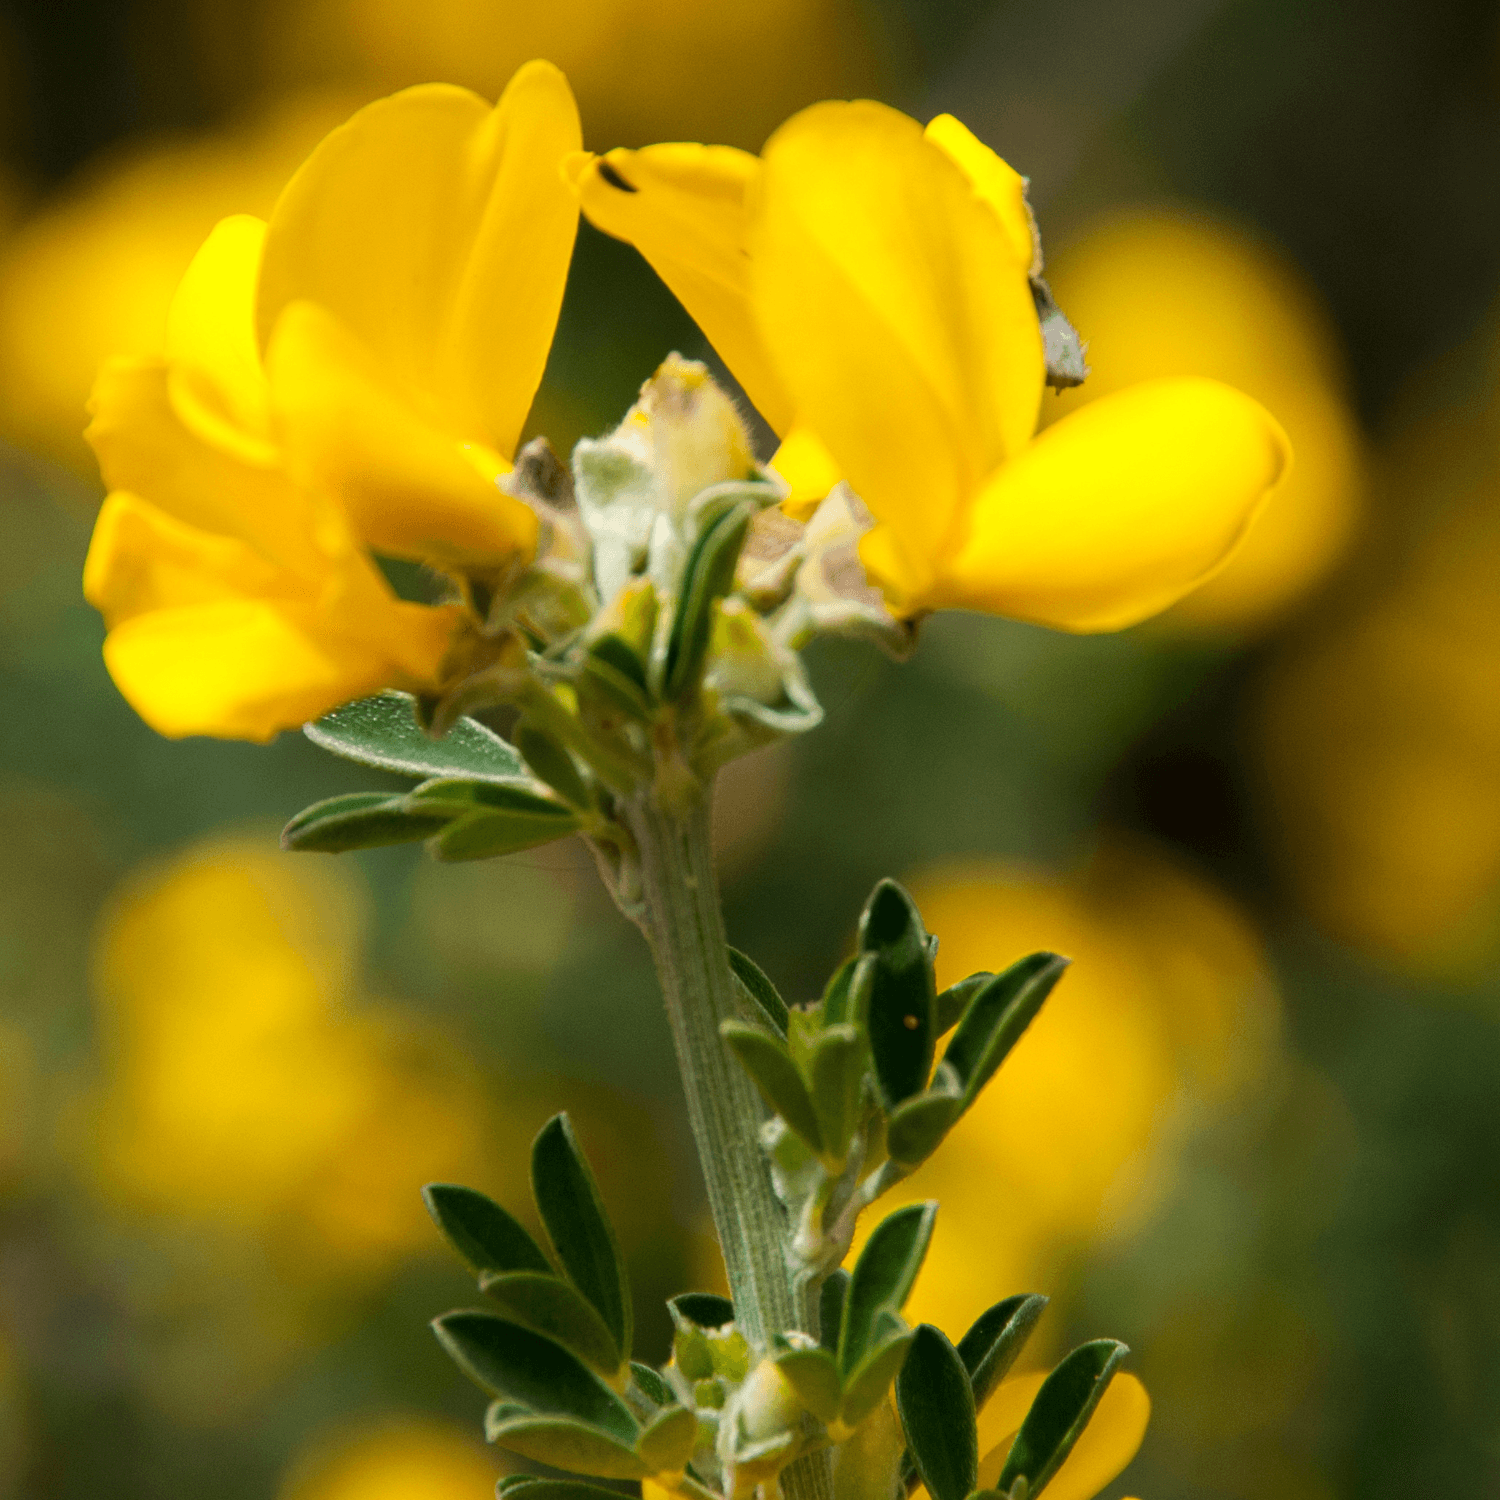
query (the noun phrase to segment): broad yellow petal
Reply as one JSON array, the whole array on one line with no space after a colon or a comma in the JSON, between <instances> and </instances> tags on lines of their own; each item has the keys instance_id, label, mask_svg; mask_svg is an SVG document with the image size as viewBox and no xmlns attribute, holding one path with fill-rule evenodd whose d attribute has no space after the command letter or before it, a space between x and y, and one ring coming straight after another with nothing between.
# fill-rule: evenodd
<instances>
[{"instance_id":1,"label":"broad yellow petal","mask_svg":"<svg viewBox=\"0 0 1500 1500\"><path fill-rule=\"evenodd\" d=\"M1144 1437L1150 1414L1150 1398L1136 1376L1126 1372L1115 1375L1084 1431L1047 1488L1048 1500L1092 1500L1133 1459ZM1015 1436L1045 1378L1045 1372L1034 1372L1004 1381L979 1414L979 1448L982 1455L977 1488L991 1488L996 1484Z\"/></svg>"},{"instance_id":2,"label":"broad yellow petal","mask_svg":"<svg viewBox=\"0 0 1500 1500\"><path fill-rule=\"evenodd\" d=\"M120 691L148 724L164 736L206 735L263 742L343 704L391 685L419 686L396 678L388 659L351 638L321 630L312 607L259 599L230 599L133 616L109 633L104 648L105 662Z\"/></svg>"},{"instance_id":3,"label":"broad yellow petal","mask_svg":"<svg viewBox=\"0 0 1500 1500\"><path fill-rule=\"evenodd\" d=\"M253 460L236 440L227 452L184 424L170 397L168 365L160 359L109 361L100 370L89 406L93 419L85 434L95 450L106 486L138 494L166 513L203 531L244 541L268 559L305 577L318 576L325 564L315 536L319 525L312 502L293 486L272 458Z\"/></svg>"},{"instance_id":4,"label":"broad yellow petal","mask_svg":"<svg viewBox=\"0 0 1500 1500\"><path fill-rule=\"evenodd\" d=\"M598 229L634 245L692 316L767 421L779 434L789 432L793 414L786 392L766 353L749 302L748 197L762 170L757 157L732 148L683 143L656 145L637 150L615 149L602 158L579 155L567 165L585 214Z\"/></svg>"},{"instance_id":5,"label":"broad yellow petal","mask_svg":"<svg viewBox=\"0 0 1500 1500\"><path fill-rule=\"evenodd\" d=\"M563 75L550 64L535 61L518 70L495 109L467 90L443 85L419 86L370 105L325 139L289 183L273 212L262 267L257 312L260 343L266 348L285 308L307 299L327 308L368 347L381 368L415 395L429 419L510 458L540 382L559 311L577 224L577 203L559 168L581 143L576 107Z\"/></svg>"},{"instance_id":6,"label":"broad yellow petal","mask_svg":"<svg viewBox=\"0 0 1500 1500\"><path fill-rule=\"evenodd\" d=\"M1290 448L1276 421L1251 398L1211 380L1185 379L1149 382L1086 406L1047 430L984 486L968 519L968 532L924 605L981 610L1074 631L1121 629L1162 610L1210 576L1229 557L1289 464ZM874 572L879 559L865 558Z\"/></svg>"},{"instance_id":7,"label":"broad yellow petal","mask_svg":"<svg viewBox=\"0 0 1500 1500\"><path fill-rule=\"evenodd\" d=\"M782 503L782 509L796 520L807 521L822 501L843 476L826 448L808 428L797 426L789 432L771 461L771 465L790 485L790 493Z\"/></svg>"},{"instance_id":8,"label":"broad yellow petal","mask_svg":"<svg viewBox=\"0 0 1500 1500\"><path fill-rule=\"evenodd\" d=\"M253 461L267 459L268 415L266 384L255 336L255 294L266 230L265 222L247 214L221 220L198 251L178 287L168 314L166 349L169 366L169 391L176 411L185 424L225 450L240 450Z\"/></svg>"},{"instance_id":9,"label":"broad yellow petal","mask_svg":"<svg viewBox=\"0 0 1500 1500\"><path fill-rule=\"evenodd\" d=\"M301 484L336 497L360 538L373 550L448 566L497 566L534 550L538 527L536 515L522 502L504 494L495 483L508 467L495 452L477 444L464 445L430 423L386 376L368 349L321 306L303 302L285 309L266 355L273 409L289 472Z\"/></svg>"},{"instance_id":10,"label":"broad yellow petal","mask_svg":"<svg viewBox=\"0 0 1500 1500\"><path fill-rule=\"evenodd\" d=\"M999 219L945 152L927 140L916 122L878 103L820 103L792 118L769 141L750 245L754 299L765 343L790 392L799 423L814 430L870 511L894 532L914 574L935 569L965 501L999 462L1023 446L1035 427L1044 375L1041 336L1027 277Z\"/></svg>"},{"instance_id":11,"label":"broad yellow petal","mask_svg":"<svg viewBox=\"0 0 1500 1500\"><path fill-rule=\"evenodd\" d=\"M102 614L109 629L135 616L158 609L203 605L228 599L296 593L295 581L238 539L211 535L174 518L128 492L115 492L105 500L96 521L83 573L84 597Z\"/></svg>"},{"instance_id":12,"label":"broad yellow petal","mask_svg":"<svg viewBox=\"0 0 1500 1500\"><path fill-rule=\"evenodd\" d=\"M977 194L997 215L1004 229L1016 261L1034 271L1039 270L1034 223L1025 197L1027 180L980 140L954 116L945 114L935 117L928 125L924 134L959 166Z\"/></svg>"}]
</instances>

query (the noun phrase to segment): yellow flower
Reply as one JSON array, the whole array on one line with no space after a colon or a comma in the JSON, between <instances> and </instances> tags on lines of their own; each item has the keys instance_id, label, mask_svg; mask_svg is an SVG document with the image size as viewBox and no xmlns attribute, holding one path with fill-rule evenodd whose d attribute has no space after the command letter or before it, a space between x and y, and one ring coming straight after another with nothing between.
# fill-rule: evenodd
<instances>
[{"instance_id":1,"label":"yellow flower","mask_svg":"<svg viewBox=\"0 0 1500 1500\"><path fill-rule=\"evenodd\" d=\"M1287 465L1290 450L1276 422L1250 398L1211 380L1154 381L1096 403L1034 438L1045 380L1043 343L1031 283L1037 257L1023 179L948 115L926 129L891 108L865 101L814 105L780 127L759 158L727 148L672 144L575 159L570 167L585 212L600 228L634 243L690 311L784 443L776 464L791 484L797 514L845 478L876 520L859 545L865 568L900 615L947 607L974 608L1073 630L1117 629L1167 607L1224 563Z\"/></svg>"},{"instance_id":2,"label":"yellow flower","mask_svg":"<svg viewBox=\"0 0 1500 1500\"><path fill-rule=\"evenodd\" d=\"M1309 593L1344 554L1364 504L1365 469L1362 437L1349 402L1336 341L1323 310L1294 268L1246 235L1175 212L1137 210L1101 224L1047 263L1048 280L1061 305L1088 337L1089 380L1048 406L1051 421L1139 381L1171 376L1200 376L1224 381L1263 402L1285 426L1298 461L1228 566L1174 609L1170 622L1179 627L1248 630L1270 624Z\"/></svg>"},{"instance_id":3,"label":"yellow flower","mask_svg":"<svg viewBox=\"0 0 1500 1500\"><path fill-rule=\"evenodd\" d=\"M321 143L285 189L267 225L246 215L222 222L199 253L172 302L165 356L107 364L95 389L90 437L110 489L86 564L85 591L110 625L105 661L127 699L160 732L266 739L340 703L391 685L427 692L440 688L467 617L457 605L432 608L398 601L370 554L498 575L530 558L538 538L535 512L499 489L544 368L576 231L577 211L557 166L579 143L577 111L563 76L545 62L521 69L494 110L468 91L434 84L369 105Z\"/></svg>"}]
</instances>

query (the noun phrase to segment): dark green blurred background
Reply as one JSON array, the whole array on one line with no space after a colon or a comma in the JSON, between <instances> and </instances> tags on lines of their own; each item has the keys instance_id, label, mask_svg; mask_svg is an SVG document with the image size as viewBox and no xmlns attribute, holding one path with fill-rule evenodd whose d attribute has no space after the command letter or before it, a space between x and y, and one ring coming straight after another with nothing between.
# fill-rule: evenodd
<instances>
[{"instance_id":1,"label":"dark green blurred background","mask_svg":"<svg viewBox=\"0 0 1500 1500\"><path fill-rule=\"evenodd\" d=\"M1150 0L1128 7L1096 0L777 0L741 10L691 1L31 0L0 9L0 829L0 1494L42 1499L481 1498L500 1463L473 1438L483 1403L439 1353L424 1320L471 1295L421 1218L419 1183L460 1173L522 1206L529 1135L557 1107L574 1110L631 1254L646 1353L666 1356L663 1297L718 1274L647 955L573 847L441 870L402 850L304 864L274 852L278 825L315 797L378 783L288 735L271 747L157 740L115 694L77 581L99 490L78 435L91 369L103 353L149 351L173 283L216 216L268 209L277 185L328 124L389 88L445 75L494 96L527 55L551 55L573 78L590 147L696 137L756 148L781 117L818 97L871 93L924 118L950 109L1027 175L1057 279L1104 383L1197 369L1245 385L1289 426L1303 479L1257 577L1122 636L1073 639L988 619L938 618L906 666L842 645L812 653L827 724L807 740L731 769L720 815L729 932L794 997L820 989L875 878L909 876L953 923L946 950L998 965L1026 943L1077 950L1077 1012L1018 1069L1013 1100L977 1123L942 1186L959 1227L917 1295L971 1316L1006 1275L1055 1295L1054 1336L1123 1336L1156 1404L1142 1456L1110 1494L1169 1500L1455 1500L1500 1495L1500 389L1492 305L1500 283L1500 8L1451 0ZM563 444L612 425L668 350L707 357L704 341L633 251L584 226L535 429Z\"/></svg>"}]
</instances>

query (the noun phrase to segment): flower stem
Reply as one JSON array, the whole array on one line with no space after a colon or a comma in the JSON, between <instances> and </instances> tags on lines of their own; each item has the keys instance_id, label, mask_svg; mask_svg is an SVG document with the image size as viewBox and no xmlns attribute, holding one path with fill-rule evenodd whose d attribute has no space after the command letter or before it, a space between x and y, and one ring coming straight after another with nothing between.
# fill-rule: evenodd
<instances>
[{"instance_id":1,"label":"flower stem","mask_svg":"<svg viewBox=\"0 0 1500 1500\"><path fill-rule=\"evenodd\" d=\"M638 846L644 902L640 920L655 958L684 1087L689 1114L740 1329L763 1349L771 1335L796 1329L817 1332L786 1256L788 1217L775 1196L758 1132L764 1115L755 1089L718 1034L720 1021L738 1017L711 847L708 798L701 794L668 812L648 790L622 810ZM780 1478L787 1500L825 1500L831 1493L831 1470L827 1452L812 1454L788 1467Z\"/></svg>"}]
</instances>

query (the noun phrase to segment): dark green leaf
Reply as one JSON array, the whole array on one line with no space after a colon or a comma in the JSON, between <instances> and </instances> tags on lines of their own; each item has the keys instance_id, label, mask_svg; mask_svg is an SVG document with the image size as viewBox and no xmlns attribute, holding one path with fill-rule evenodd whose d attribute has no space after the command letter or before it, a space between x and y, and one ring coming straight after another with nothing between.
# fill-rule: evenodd
<instances>
[{"instance_id":1,"label":"dark green leaf","mask_svg":"<svg viewBox=\"0 0 1500 1500\"><path fill-rule=\"evenodd\" d=\"M819 1421L830 1422L838 1415L842 1393L840 1376L835 1359L825 1348L792 1350L779 1356L776 1362L803 1404Z\"/></svg>"},{"instance_id":2,"label":"dark green leaf","mask_svg":"<svg viewBox=\"0 0 1500 1500\"><path fill-rule=\"evenodd\" d=\"M673 700L695 691L710 641L715 604L732 589L736 565L756 504L744 501L733 504L714 519L703 518L702 528L684 567L677 611L671 627L666 660L666 696Z\"/></svg>"},{"instance_id":3,"label":"dark green leaf","mask_svg":"<svg viewBox=\"0 0 1500 1500\"><path fill-rule=\"evenodd\" d=\"M434 1221L456 1251L477 1272L505 1273L525 1271L552 1274L552 1265L526 1229L500 1205L475 1190L457 1185L438 1183L423 1188L423 1199Z\"/></svg>"},{"instance_id":4,"label":"dark green leaf","mask_svg":"<svg viewBox=\"0 0 1500 1500\"><path fill-rule=\"evenodd\" d=\"M564 804L525 788L446 780L425 783L407 796L407 806L422 809L446 808L456 815L428 845L435 858L450 862L492 857L544 844L571 833L578 827L578 816Z\"/></svg>"},{"instance_id":5,"label":"dark green leaf","mask_svg":"<svg viewBox=\"0 0 1500 1500\"><path fill-rule=\"evenodd\" d=\"M492 1425L486 1431L491 1442L521 1456L562 1470L610 1479L628 1480L646 1477L650 1471L630 1446L615 1440L606 1433L577 1420L565 1417L528 1417L522 1416Z\"/></svg>"},{"instance_id":6,"label":"dark green leaf","mask_svg":"<svg viewBox=\"0 0 1500 1500\"><path fill-rule=\"evenodd\" d=\"M573 810L556 799L527 784L486 782L460 778L434 778L418 785L404 796L405 806L413 810L446 810L450 817L476 811L488 811L555 819L570 826L577 825Z\"/></svg>"},{"instance_id":7,"label":"dark green leaf","mask_svg":"<svg viewBox=\"0 0 1500 1500\"><path fill-rule=\"evenodd\" d=\"M927 1250L938 1205L931 1201L907 1205L891 1213L875 1228L854 1266L845 1300L838 1355L840 1369L847 1380L874 1342L878 1321L882 1312L898 1313L908 1297Z\"/></svg>"},{"instance_id":8,"label":"dark green leaf","mask_svg":"<svg viewBox=\"0 0 1500 1500\"><path fill-rule=\"evenodd\" d=\"M919 1326L895 1384L898 1412L916 1468L932 1500L965 1500L977 1482L979 1457L976 1412L968 1373L957 1350L940 1330L928 1323Z\"/></svg>"},{"instance_id":9,"label":"dark green leaf","mask_svg":"<svg viewBox=\"0 0 1500 1500\"><path fill-rule=\"evenodd\" d=\"M816 1153L823 1149L817 1117L803 1079L785 1046L778 1040L756 1027L733 1021L720 1023L720 1034L754 1082L770 1108L781 1116L789 1127Z\"/></svg>"},{"instance_id":10,"label":"dark green leaf","mask_svg":"<svg viewBox=\"0 0 1500 1500\"><path fill-rule=\"evenodd\" d=\"M449 818L445 814L407 811L403 796L376 792L346 794L323 800L303 810L287 823L281 834L281 846L288 851L339 853L357 849L381 847L424 839L443 827Z\"/></svg>"},{"instance_id":11,"label":"dark green leaf","mask_svg":"<svg viewBox=\"0 0 1500 1500\"><path fill-rule=\"evenodd\" d=\"M646 691L604 657L591 652L584 657L577 685L581 702L603 715L624 715L643 724L653 717L654 709Z\"/></svg>"},{"instance_id":12,"label":"dark green leaf","mask_svg":"<svg viewBox=\"0 0 1500 1500\"><path fill-rule=\"evenodd\" d=\"M584 1422L627 1444L633 1444L639 1430L636 1421L620 1398L566 1349L549 1338L488 1312L458 1311L439 1317L433 1324L439 1340L470 1377L493 1394L542 1415L564 1415Z\"/></svg>"},{"instance_id":13,"label":"dark green leaf","mask_svg":"<svg viewBox=\"0 0 1500 1500\"><path fill-rule=\"evenodd\" d=\"M558 1114L543 1127L532 1146L531 1169L533 1193L552 1246L568 1276L599 1313L614 1339L622 1357L628 1359L631 1347L633 1312L626 1267L594 1178L566 1115Z\"/></svg>"},{"instance_id":14,"label":"dark green leaf","mask_svg":"<svg viewBox=\"0 0 1500 1500\"><path fill-rule=\"evenodd\" d=\"M621 1356L610 1331L594 1308L573 1285L550 1273L515 1272L499 1274L487 1273L480 1275L481 1290L498 1304L504 1317L560 1342L596 1371L610 1381L620 1372Z\"/></svg>"},{"instance_id":15,"label":"dark green leaf","mask_svg":"<svg viewBox=\"0 0 1500 1500\"><path fill-rule=\"evenodd\" d=\"M908 1330L873 1345L862 1361L846 1379L839 1420L845 1427L852 1429L865 1419L881 1402L897 1376L910 1347L913 1335Z\"/></svg>"},{"instance_id":16,"label":"dark green leaf","mask_svg":"<svg viewBox=\"0 0 1500 1500\"><path fill-rule=\"evenodd\" d=\"M559 743L535 725L523 719L516 726L514 733L515 744L532 773L575 808L586 808L590 801L586 785L572 757Z\"/></svg>"},{"instance_id":17,"label":"dark green leaf","mask_svg":"<svg viewBox=\"0 0 1500 1500\"><path fill-rule=\"evenodd\" d=\"M958 1351L969 1374L976 1408L981 1410L993 1391L1008 1372L1048 1303L1047 1297L1039 1294L1019 1294L994 1305L978 1318L959 1342Z\"/></svg>"},{"instance_id":18,"label":"dark green leaf","mask_svg":"<svg viewBox=\"0 0 1500 1500\"><path fill-rule=\"evenodd\" d=\"M731 1300L718 1294L699 1292L682 1293L668 1300L667 1305L675 1323L680 1324L684 1322L701 1329L719 1329L735 1320L735 1312Z\"/></svg>"},{"instance_id":19,"label":"dark green leaf","mask_svg":"<svg viewBox=\"0 0 1500 1500\"><path fill-rule=\"evenodd\" d=\"M838 1163L844 1160L859 1120L866 1069L866 1049L862 1032L854 1025L843 1024L825 1028L812 1047L807 1069L811 1095L826 1153Z\"/></svg>"},{"instance_id":20,"label":"dark green leaf","mask_svg":"<svg viewBox=\"0 0 1500 1500\"><path fill-rule=\"evenodd\" d=\"M732 974L748 995L757 1010L780 1037L785 1038L788 1031L788 1008L772 982L749 956L730 946L727 950Z\"/></svg>"},{"instance_id":21,"label":"dark green leaf","mask_svg":"<svg viewBox=\"0 0 1500 1500\"><path fill-rule=\"evenodd\" d=\"M903 1167L914 1167L928 1157L937 1147L959 1113L959 1100L950 1094L931 1091L907 1099L890 1112L887 1118L887 1150L890 1157Z\"/></svg>"},{"instance_id":22,"label":"dark green leaf","mask_svg":"<svg viewBox=\"0 0 1500 1500\"><path fill-rule=\"evenodd\" d=\"M942 1061L953 1070L962 1087L961 1110L969 1107L1031 1022L1071 961L1051 953L1039 952L1020 960L990 981L974 998L947 1047Z\"/></svg>"},{"instance_id":23,"label":"dark green leaf","mask_svg":"<svg viewBox=\"0 0 1500 1500\"><path fill-rule=\"evenodd\" d=\"M636 1445L637 1452L654 1474L676 1474L681 1472L690 1460L697 1442L698 1425L695 1413L679 1404L663 1410L643 1431Z\"/></svg>"},{"instance_id":24,"label":"dark green leaf","mask_svg":"<svg viewBox=\"0 0 1500 1500\"><path fill-rule=\"evenodd\" d=\"M429 738L417 722L414 699L408 694L390 691L344 706L303 728L308 738L324 749L359 763L418 777L460 776L503 781L523 775L521 760L506 742L475 720L463 717L440 741Z\"/></svg>"},{"instance_id":25,"label":"dark green leaf","mask_svg":"<svg viewBox=\"0 0 1500 1500\"><path fill-rule=\"evenodd\" d=\"M502 1424L520 1417L527 1418L535 1416L525 1405L502 1399L498 1399L488 1405L484 1419L484 1428L487 1441L493 1441L492 1433Z\"/></svg>"},{"instance_id":26,"label":"dark green leaf","mask_svg":"<svg viewBox=\"0 0 1500 1500\"><path fill-rule=\"evenodd\" d=\"M843 1311L850 1279L850 1273L840 1268L830 1273L823 1283L819 1293L820 1339L821 1346L832 1352L837 1350L842 1326Z\"/></svg>"},{"instance_id":27,"label":"dark green leaf","mask_svg":"<svg viewBox=\"0 0 1500 1500\"><path fill-rule=\"evenodd\" d=\"M855 1019L851 1013L850 996L856 968L860 961L861 955L856 954L840 965L828 982L823 995L821 1005L823 1025L836 1025Z\"/></svg>"},{"instance_id":28,"label":"dark green leaf","mask_svg":"<svg viewBox=\"0 0 1500 1500\"><path fill-rule=\"evenodd\" d=\"M629 681L644 694L647 690L647 676L645 664L627 639L616 632L610 632L595 639L589 646L589 653L598 660L608 664L616 672Z\"/></svg>"},{"instance_id":29,"label":"dark green leaf","mask_svg":"<svg viewBox=\"0 0 1500 1500\"><path fill-rule=\"evenodd\" d=\"M935 1010L935 984L928 938L914 902L898 883L885 879L878 884L861 917L859 940L861 951L877 956L871 981L867 1025L876 1081L888 1109L927 1087L936 1041Z\"/></svg>"},{"instance_id":30,"label":"dark green leaf","mask_svg":"<svg viewBox=\"0 0 1500 1500\"><path fill-rule=\"evenodd\" d=\"M673 1404L677 1400L670 1387L657 1370L645 1364L632 1362L631 1371L637 1388L654 1406L663 1407Z\"/></svg>"},{"instance_id":31,"label":"dark green leaf","mask_svg":"<svg viewBox=\"0 0 1500 1500\"><path fill-rule=\"evenodd\" d=\"M1129 1349L1115 1340L1101 1339L1082 1345L1064 1358L1045 1380L1024 1419L996 1486L1003 1492L1008 1492L1018 1477L1026 1476L1029 1496L1038 1495L1070 1453Z\"/></svg>"},{"instance_id":32,"label":"dark green leaf","mask_svg":"<svg viewBox=\"0 0 1500 1500\"><path fill-rule=\"evenodd\" d=\"M943 1035L959 1022L971 1001L995 976L986 970L969 976L939 993L936 1000L936 1029L939 1036Z\"/></svg>"}]
</instances>

